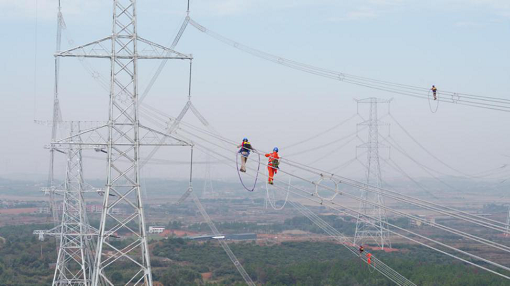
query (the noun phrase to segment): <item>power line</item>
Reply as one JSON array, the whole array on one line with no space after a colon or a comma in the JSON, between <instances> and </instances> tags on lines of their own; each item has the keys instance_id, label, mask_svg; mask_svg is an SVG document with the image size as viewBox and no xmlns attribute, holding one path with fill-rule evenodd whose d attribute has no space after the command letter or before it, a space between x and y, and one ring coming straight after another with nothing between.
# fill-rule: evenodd
<instances>
[{"instance_id":1,"label":"power line","mask_svg":"<svg viewBox=\"0 0 510 286\"><path fill-rule=\"evenodd\" d=\"M255 49L237 42L221 35L201 25L192 19L188 22L199 31L208 35L215 39L242 51L277 64L319 76L377 90L419 98L428 100L428 94L429 88L408 85L373 79L325 69L291 60ZM467 94L440 90L437 92L438 96L438 101L455 104L469 106L506 112L510 112L510 100L508 99Z\"/></svg>"},{"instance_id":2,"label":"power line","mask_svg":"<svg viewBox=\"0 0 510 286\"><path fill-rule=\"evenodd\" d=\"M308 138L292 144L282 147L283 148L288 150L289 149L293 148L302 144L313 140L323 135L328 133L333 130L341 126L357 116L357 114L354 115L339 123L327 129Z\"/></svg>"},{"instance_id":3,"label":"power line","mask_svg":"<svg viewBox=\"0 0 510 286\"><path fill-rule=\"evenodd\" d=\"M373 192L379 192L392 198L413 204L423 207L427 207L431 209L456 218L462 219L487 227L493 227L499 230L505 229L500 226L495 225L502 223L485 217L482 217L464 212L459 210L429 202L421 199L412 198L412 197L397 193L387 189L373 187L335 174L330 174L333 176L338 178L342 183L347 184L356 188L366 189ZM283 157L280 159L290 166L319 175L324 174L328 174L328 172L306 165L302 165ZM195 130L227 143L235 145L235 142L212 133L199 129L201 128L194 127L190 124L182 124L189 126ZM224 146L218 145L212 142L194 134L198 138L220 148L227 150ZM186 131L180 127L180 130L189 133L189 131ZM292 173L288 175L295 176ZM444 207L444 211L440 209Z\"/></svg>"},{"instance_id":4,"label":"power line","mask_svg":"<svg viewBox=\"0 0 510 286\"><path fill-rule=\"evenodd\" d=\"M445 244L438 241L397 226L393 224L388 223L389 226L406 232L410 234L424 239L430 242L437 244L465 255L467 255L480 261L491 264L497 267L508 270L507 267L467 252ZM506 276L488 268L439 249L432 246L389 229L390 232L405 238L452 257L460 260L464 262L480 268L503 277L509 279L510 277ZM295 186L291 186L294 188L309 195L298 194L301 196L318 203L328 203L341 206L346 209L355 213L349 215L355 217L358 215L365 215L346 207L337 202L320 200L320 201L311 199L310 194L304 190ZM454 231L454 233L463 236L474 237L475 241L485 244L487 243L494 244L493 242L470 235L458 231ZM231 161L233 160L224 156L209 148L197 143L196 147L207 149L212 153L220 156ZM414 217L415 220L419 220L434 227L439 227L439 224L425 221L418 217ZM441 226L440 228L449 232L452 228ZM306 181L306 179L294 175L293 177ZM498 248L504 247L496 244L492 246ZM335 209L341 211L340 209L332 207ZM212 143L209 140L205 142ZM296 192L291 191L292 193L297 194ZM327 189L329 187L322 186ZM397 211L389 209L394 212ZM261 174L268 176L262 173Z\"/></svg>"}]
</instances>

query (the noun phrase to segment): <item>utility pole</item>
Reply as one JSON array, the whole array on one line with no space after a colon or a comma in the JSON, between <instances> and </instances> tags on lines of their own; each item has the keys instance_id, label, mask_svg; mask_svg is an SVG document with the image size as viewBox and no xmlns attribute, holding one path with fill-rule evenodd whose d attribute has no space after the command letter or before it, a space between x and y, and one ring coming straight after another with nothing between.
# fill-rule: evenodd
<instances>
[{"instance_id":1,"label":"utility pole","mask_svg":"<svg viewBox=\"0 0 510 286\"><path fill-rule=\"evenodd\" d=\"M180 53L140 37L137 32L137 19L136 0L113 0L113 18L111 35L90 43L57 53L56 57L100 58L111 60L108 121L105 125L83 131L74 136L52 142L52 148L68 145L81 145L85 148L92 148L107 155L107 164L106 185L97 243L92 281L92 285L104 284L111 285L119 281L112 281L112 275L121 263L124 268L131 270L129 275L124 275L122 284L131 285L153 285L141 190L140 169L140 147L145 146L159 147L164 146L189 146L190 144L166 134L142 125L139 120L138 59L169 59L192 60L191 56ZM129 243L120 247L111 241L123 237L129 238ZM76 140L78 134L83 138L78 144ZM166 140L172 140L167 144Z\"/></svg>"},{"instance_id":2,"label":"utility pole","mask_svg":"<svg viewBox=\"0 0 510 286\"><path fill-rule=\"evenodd\" d=\"M382 207L384 204L383 197L377 192L369 192L365 190L361 190L361 200L359 210L360 214L358 215L354 240L354 244L361 245L370 241L374 242L383 249L386 245L391 247L387 223L386 213ZM391 100L383 100L375 98L369 98L358 100L358 113L360 104L369 104L368 119L358 125L368 126L368 137L366 142L358 146L358 148L365 148L367 153L366 170L366 182L369 187L379 188L382 186L379 154L379 150L382 145L379 142L379 128L382 124L379 119L378 114L378 104L385 103L389 104Z\"/></svg>"}]
</instances>

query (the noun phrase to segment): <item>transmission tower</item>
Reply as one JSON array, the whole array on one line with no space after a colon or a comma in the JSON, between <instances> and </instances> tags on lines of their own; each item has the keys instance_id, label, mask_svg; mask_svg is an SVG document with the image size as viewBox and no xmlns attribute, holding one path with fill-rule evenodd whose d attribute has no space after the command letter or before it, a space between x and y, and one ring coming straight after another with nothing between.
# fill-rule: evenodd
<instances>
[{"instance_id":1,"label":"transmission tower","mask_svg":"<svg viewBox=\"0 0 510 286\"><path fill-rule=\"evenodd\" d=\"M52 142L53 148L64 145L74 145L79 144L107 154L107 164L106 186L95 257L92 285L97 285L103 282L109 285L120 282L111 280L111 274L122 264L122 268L129 269L132 276L124 278L123 285L153 285L140 184L140 146L187 146L191 144L142 125L139 121L138 59L172 59L191 60L191 56L178 53L173 50L140 37L137 33L137 19L136 0L113 0L113 13L112 34L99 40L57 53L56 57L103 58L111 61L108 124L81 132L82 142L76 143L76 136ZM129 238L129 243L121 248L111 241L122 236ZM167 143L167 138L173 142Z\"/></svg>"},{"instance_id":2,"label":"transmission tower","mask_svg":"<svg viewBox=\"0 0 510 286\"><path fill-rule=\"evenodd\" d=\"M93 233L87 219L85 202L83 197L84 183L83 179L82 152L80 145L71 145L67 152L67 165L66 172L65 191L63 195L62 214L62 222L60 228L60 242L54 278L53 285L90 285L93 266L92 237ZM74 123L71 123L70 132L73 136L75 133L75 128ZM79 134L79 123L77 123L77 132ZM75 138L79 143L79 135Z\"/></svg>"},{"instance_id":3,"label":"transmission tower","mask_svg":"<svg viewBox=\"0 0 510 286\"><path fill-rule=\"evenodd\" d=\"M43 231L34 231L34 234L38 234L41 240L47 235L56 237L58 245L57 250L57 260L52 285L91 285L91 280L93 272L93 237L97 232L89 224L86 212L86 207L84 197L85 188L83 177L82 149L79 144L69 145L69 147L66 151L67 158L66 173L63 189L56 188L51 192L62 196L60 222L54 229ZM80 143L80 122L64 122L69 127L70 135L74 138L75 143ZM53 150L63 152L57 148Z\"/></svg>"},{"instance_id":4,"label":"transmission tower","mask_svg":"<svg viewBox=\"0 0 510 286\"><path fill-rule=\"evenodd\" d=\"M60 58L55 56L54 63L54 68L55 72L54 85L53 108L53 113L51 125L52 129L51 138L52 141L56 140L59 126L62 121L62 114L60 109L59 96L59 85L60 63ZM42 190L49 196L49 202L50 210L55 226L60 221L58 211L56 205L54 172L55 168L54 164L55 156L55 150L51 145L49 149L50 155L50 160L47 187ZM56 52L59 52L61 48L62 29L65 29L65 23L63 17L62 17L60 1L58 1L56 44Z\"/></svg>"},{"instance_id":5,"label":"transmission tower","mask_svg":"<svg viewBox=\"0 0 510 286\"><path fill-rule=\"evenodd\" d=\"M211 161L210 163L211 157L207 152L206 157L206 161L204 177L204 182L202 196L204 198L211 198L215 197L215 191L212 183L211 174Z\"/></svg>"},{"instance_id":6,"label":"transmission tower","mask_svg":"<svg viewBox=\"0 0 510 286\"><path fill-rule=\"evenodd\" d=\"M384 246L391 246L387 224L386 214L384 210L381 206L384 204L383 198L378 192L369 192L365 190L361 190L361 200L354 239L355 245L360 245L372 241L384 250ZM357 148L366 148L367 157L366 166L366 181L367 185L378 188L382 186L381 177L381 172L379 154L379 150L382 145L379 141L379 128L382 124L379 119L378 114L378 104L385 103L389 104L390 101L373 98L358 100L358 112L360 104L369 104L368 119L359 124L368 128L368 140Z\"/></svg>"}]
</instances>

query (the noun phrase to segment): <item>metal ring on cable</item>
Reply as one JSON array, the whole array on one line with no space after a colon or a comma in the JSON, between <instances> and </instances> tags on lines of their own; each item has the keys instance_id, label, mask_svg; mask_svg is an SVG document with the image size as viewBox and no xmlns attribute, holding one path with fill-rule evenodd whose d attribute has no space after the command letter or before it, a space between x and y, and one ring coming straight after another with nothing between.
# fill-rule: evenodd
<instances>
[{"instance_id":1,"label":"metal ring on cable","mask_svg":"<svg viewBox=\"0 0 510 286\"><path fill-rule=\"evenodd\" d=\"M258 156L258 165L255 180L252 188L250 189L245 185L240 174L238 159L241 154L238 152L237 151L236 158L236 167L240 181L243 186L247 191L252 192L253 192L256 187L257 181L258 179L261 162L261 158L259 153L258 152L256 153Z\"/></svg>"},{"instance_id":2,"label":"metal ring on cable","mask_svg":"<svg viewBox=\"0 0 510 286\"><path fill-rule=\"evenodd\" d=\"M439 100L436 100L437 102L435 110L433 110L431 103L431 99L430 99L431 97L430 92L431 94L431 90L429 90L428 93L428 98L429 108L432 113L436 113L438 109L439 104ZM437 96L437 91L436 94Z\"/></svg>"},{"instance_id":3,"label":"metal ring on cable","mask_svg":"<svg viewBox=\"0 0 510 286\"><path fill-rule=\"evenodd\" d=\"M321 199L322 200L331 201L340 193L338 189L338 182L334 180L333 180L332 176L326 179L322 173L320 178L317 182L313 183L315 184L315 191L314 195ZM320 183L325 180L327 180L333 182L335 186L335 192L332 197L329 198L321 197L318 191Z\"/></svg>"}]
</instances>

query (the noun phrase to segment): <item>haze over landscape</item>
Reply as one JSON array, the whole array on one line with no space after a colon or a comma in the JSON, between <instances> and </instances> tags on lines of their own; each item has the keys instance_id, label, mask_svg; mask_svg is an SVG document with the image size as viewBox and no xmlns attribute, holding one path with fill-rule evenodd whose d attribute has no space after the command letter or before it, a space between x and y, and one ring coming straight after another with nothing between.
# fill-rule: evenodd
<instances>
[{"instance_id":1,"label":"haze over landscape","mask_svg":"<svg viewBox=\"0 0 510 286\"><path fill-rule=\"evenodd\" d=\"M115 285L402 285L506 285L510 278L510 179L510 93L510 2L497 0L434 1L390 0L331 1L257 1L249 0L137 1L135 14L129 0L100 1L0 0L0 22L2 26L0 112L0 231L0 285L65 285L63 258L56 253L64 248L67 211L86 228L68 230L67 236L82 236L84 274L94 276L72 285L100 285L102 279ZM119 41L138 35L138 47L129 42L112 46L119 49L112 110L126 108L128 113L109 118L111 67L111 44L69 51L102 56L94 58L59 56L59 70L55 72L55 54L106 37L126 34L137 24L136 32ZM247 137L254 150L247 159L247 171L243 173L238 145ZM52 145L53 108L58 105L62 119ZM62 11L60 51L55 52L58 4ZM71 127L82 130L100 128L69 140ZM112 35L112 16L123 8L130 12L118 14L117 32ZM182 121L175 120L189 102L193 102ZM54 151L53 178L49 172L51 147ZM170 59L159 72L162 57L171 55L179 59ZM186 27L180 40L174 40L184 20ZM56 73L58 78L58 104L54 104ZM269 156L274 147L278 147L278 162ZM164 140L185 146L160 146ZM128 123L137 114L141 125ZM433 99L432 85L437 87L438 100ZM274 179L269 174L280 164ZM113 12L112 3L122 5ZM193 161L190 183L190 155ZM77 253L67 255L79 261Z\"/></svg>"}]
</instances>

